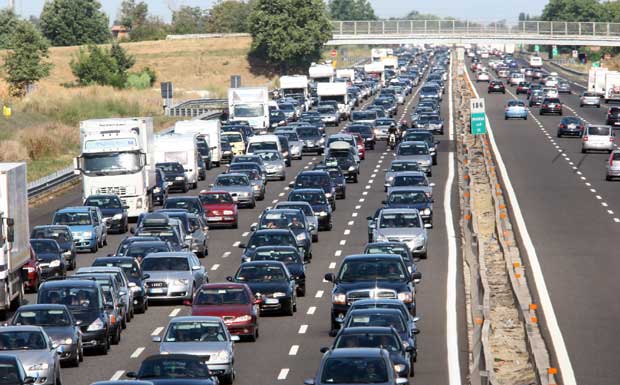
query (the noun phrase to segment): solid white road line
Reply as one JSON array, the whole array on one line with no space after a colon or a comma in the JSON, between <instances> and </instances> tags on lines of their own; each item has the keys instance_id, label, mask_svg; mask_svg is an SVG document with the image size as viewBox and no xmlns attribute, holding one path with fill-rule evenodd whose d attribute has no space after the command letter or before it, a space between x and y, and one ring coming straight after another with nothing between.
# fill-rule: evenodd
<instances>
[{"instance_id":1,"label":"solid white road line","mask_svg":"<svg viewBox=\"0 0 620 385\"><path fill-rule=\"evenodd\" d=\"M120 379L123 375L125 372L123 370L119 370L114 373L114 374L110 379L110 381L116 381Z\"/></svg>"},{"instance_id":2,"label":"solid white road line","mask_svg":"<svg viewBox=\"0 0 620 385\"><path fill-rule=\"evenodd\" d=\"M157 327L151 334L153 336L159 335L163 330L165 328L161 327Z\"/></svg>"},{"instance_id":3,"label":"solid white road line","mask_svg":"<svg viewBox=\"0 0 620 385\"><path fill-rule=\"evenodd\" d=\"M460 365L458 339L458 325L456 300L457 292L457 278L458 264L456 238L451 204L452 190L454 179L454 151L450 150L448 154L448 176L446 182L444 196L444 207L448 245L448 261L447 282L446 305L446 330L447 358L449 381L450 385L462 385ZM449 83L448 87L449 91L449 139L454 141L454 114L452 84L452 69L449 70ZM451 64L453 56L451 52Z\"/></svg>"},{"instance_id":4,"label":"solid white road line","mask_svg":"<svg viewBox=\"0 0 620 385\"><path fill-rule=\"evenodd\" d=\"M577 384L574 372L561 330L551 301L537 253L530 236L517 198L502 157L495 140L493 130L487 117L486 121L489 140L500 171L500 176L509 198L509 202L522 238L528 257L540 303L556 356L559 369L564 385L575 385ZM471 80L467 69L465 73L471 84ZM480 96L474 86L474 92L477 98Z\"/></svg>"},{"instance_id":5,"label":"solid white road line","mask_svg":"<svg viewBox=\"0 0 620 385\"><path fill-rule=\"evenodd\" d=\"M169 317L175 317L180 313L181 309L180 308L176 308L174 309L170 312Z\"/></svg>"},{"instance_id":6,"label":"solid white road line","mask_svg":"<svg viewBox=\"0 0 620 385\"><path fill-rule=\"evenodd\" d=\"M130 358L138 358L142 353L145 349L145 347L139 347L131 354Z\"/></svg>"},{"instance_id":7,"label":"solid white road line","mask_svg":"<svg viewBox=\"0 0 620 385\"><path fill-rule=\"evenodd\" d=\"M281 369L278 375L277 380L286 380L287 376L288 376L289 370L288 368L284 368L282 369Z\"/></svg>"}]
</instances>

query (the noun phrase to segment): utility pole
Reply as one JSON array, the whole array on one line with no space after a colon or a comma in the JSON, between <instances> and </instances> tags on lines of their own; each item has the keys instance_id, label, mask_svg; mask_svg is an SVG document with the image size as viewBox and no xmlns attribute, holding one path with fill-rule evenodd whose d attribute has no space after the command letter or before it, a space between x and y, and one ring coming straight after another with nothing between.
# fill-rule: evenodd
<instances>
[{"instance_id":1,"label":"utility pole","mask_svg":"<svg viewBox=\"0 0 620 385\"><path fill-rule=\"evenodd\" d=\"M15 8L15 0L8 0L8 8L14 15L16 11Z\"/></svg>"}]
</instances>

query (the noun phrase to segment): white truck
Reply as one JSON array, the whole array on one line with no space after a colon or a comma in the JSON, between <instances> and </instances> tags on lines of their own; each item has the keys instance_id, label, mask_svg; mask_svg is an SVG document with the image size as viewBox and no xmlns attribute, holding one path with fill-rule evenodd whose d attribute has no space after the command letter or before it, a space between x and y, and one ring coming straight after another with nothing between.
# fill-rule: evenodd
<instances>
[{"instance_id":1,"label":"white truck","mask_svg":"<svg viewBox=\"0 0 620 385\"><path fill-rule=\"evenodd\" d=\"M364 65L364 72L369 76L379 81L382 86L385 85L385 67L383 62L378 61Z\"/></svg>"},{"instance_id":2,"label":"white truck","mask_svg":"<svg viewBox=\"0 0 620 385\"><path fill-rule=\"evenodd\" d=\"M345 69L337 69L336 72L336 78L340 79L344 79L348 82L346 83L352 84L355 79L355 70L351 68L347 68Z\"/></svg>"},{"instance_id":3,"label":"white truck","mask_svg":"<svg viewBox=\"0 0 620 385\"><path fill-rule=\"evenodd\" d=\"M156 185L155 164L153 156L153 144L154 138L152 118L148 117L135 118L95 119L80 122L81 148L81 155L74 159L75 174L82 175L83 190L82 195L83 199L93 194L116 194L128 208L128 217L135 218L153 208L152 192Z\"/></svg>"},{"instance_id":4,"label":"white truck","mask_svg":"<svg viewBox=\"0 0 620 385\"><path fill-rule=\"evenodd\" d=\"M506 55L507 54L511 55L515 53L515 51L516 45L513 43L506 43L504 47L504 51Z\"/></svg>"},{"instance_id":5,"label":"white truck","mask_svg":"<svg viewBox=\"0 0 620 385\"><path fill-rule=\"evenodd\" d=\"M336 82L332 83L317 83L317 94L319 98L319 104L324 101L336 101L341 120L348 119L351 112L351 107L348 101L347 84L343 82Z\"/></svg>"},{"instance_id":6,"label":"white truck","mask_svg":"<svg viewBox=\"0 0 620 385\"><path fill-rule=\"evenodd\" d=\"M295 75L291 76L284 76L280 77L280 87L283 97L292 97L299 101L304 105L305 112L309 110L311 106L311 98L310 98L308 77L305 75Z\"/></svg>"},{"instance_id":7,"label":"white truck","mask_svg":"<svg viewBox=\"0 0 620 385\"><path fill-rule=\"evenodd\" d=\"M333 82L334 78L334 69L332 64L312 64L309 70L309 78L313 81L317 83L328 83Z\"/></svg>"},{"instance_id":8,"label":"white truck","mask_svg":"<svg viewBox=\"0 0 620 385\"><path fill-rule=\"evenodd\" d=\"M211 161L217 168L221 163L221 145L220 141L221 129L221 122L219 119L201 120L198 119L194 120L189 120L176 122L174 128L174 132L178 134L197 134L203 136L211 151Z\"/></svg>"},{"instance_id":9,"label":"white truck","mask_svg":"<svg viewBox=\"0 0 620 385\"><path fill-rule=\"evenodd\" d=\"M26 170L26 163L0 163L0 319L6 320L9 309L19 307L23 298L24 265L29 261L30 257L28 204Z\"/></svg>"},{"instance_id":10,"label":"white truck","mask_svg":"<svg viewBox=\"0 0 620 385\"><path fill-rule=\"evenodd\" d=\"M620 72L616 71L607 71L605 75L605 81L604 98L606 103L613 102L620 102Z\"/></svg>"},{"instance_id":11,"label":"white truck","mask_svg":"<svg viewBox=\"0 0 620 385\"><path fill-rule=\"evenodd\" d=\"M183 166L186 179L192 189L197 188L199 176L198 163L199 154L196 144L196 136L199 134L182 134L172 133L168 134L155 136L154 156L156 163L162 163L175 162L179 163Z\"/></svg>"},{"instance_id":12,"label":"white truck","mask_svg":"<svg viewBox=\"0 0 620 385\"><path fill-rule=\"evenodd\" d=\"M388 56L388 50L385 48L374 48L372 49L371 50L371 58L373 61L380 60L384 57Z\"/></svg>"},{"instance_id":13,"label":"white truck","mask_svg":"<svg viewBox=\"0 0 620 385\"><path fill-rule=\"evenodd\" d=\"M247 121L253 129L257 131L269 129L269 92L267 87L242 87L240 88L230 88L228 92L229 120L234 121Z\"/></svg>"},{"instance_id":14,"label":"white truck","mask_svg":"<svg viewBox=\"0 0 620 385\"><path fill-rule=\"evenodd\" d=\"M604 96L605 90L605 76L608 71L608 68L600 68L591 67L588 74L588 86L587 90L590 92L593 92L601 97Z\"/></svg>"},{"instance_id":15,"label":"white truck","mask_svg":"<svg viewBox=\"0 0 620 385\"><path fill-rule=\"evenodd\" d=\"M398 69L398 58L394 56L387 56L381 59L385 69L396 70Z\"/></svg>"}]
</instances>

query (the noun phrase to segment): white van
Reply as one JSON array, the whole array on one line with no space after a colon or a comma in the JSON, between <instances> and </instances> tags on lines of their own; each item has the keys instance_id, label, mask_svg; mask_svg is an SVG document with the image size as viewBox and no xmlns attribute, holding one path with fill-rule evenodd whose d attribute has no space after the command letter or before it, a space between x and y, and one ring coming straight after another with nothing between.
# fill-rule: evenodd
<instances>
[{"instance_id":1,"label":"white van","mask_svg":"<svg viewBox=\"0 0 620 385\"><path fill-rule=\"evenodd\" d=\"M280 154L284 153L279 140L276 135L256 135L249 138L248 145L247 144L246 154L250 154L260 150L277 150Z\"/></svg>"},{"instance_id":2,"label":"white van","mask_svg":"<svg viewBox=\"0 0 620 385\"><path fill-rule=\"evenodd\" d=\"M541 57L537 56L531 56L529 60L529 66L535 68L539 68L543 66L543 62Z\"/></svg>"},{"instance_id":3,"label":"white van","mask_svg":"<svg viewBox=\"0 0 620 385\"><path fill-rule=\"evenodd\" d=\"M174 133L155 137L155 148L154 155L156 163L178 162L184 167L186 177L193 190L197 187L199 174L198 169L198 161L199 155L196 142L196 134L179 134Z\"/></svg>"},{"instance_id":4,"label":"white van","mask_svg":"<svg viewBox=\"0 0 620 385\"><path fill-rule=\"evenodd\" d=\"M211 162L219 167L221 160L221 143L220 145L221 123L219 119L212 119L210 120L189 120L176 122L174 128L174 133L179 134L191 134L196 133L203 136L211 151Z\"/></svg>"}]
</instances>

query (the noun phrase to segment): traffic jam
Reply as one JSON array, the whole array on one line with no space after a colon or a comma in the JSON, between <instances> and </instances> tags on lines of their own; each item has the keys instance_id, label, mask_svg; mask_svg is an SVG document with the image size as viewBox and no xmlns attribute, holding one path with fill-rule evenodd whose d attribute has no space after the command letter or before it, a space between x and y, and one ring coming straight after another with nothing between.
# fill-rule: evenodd
<instances>
[{"instance_id":1,"label":"traffic jam","mask_svg":"<svg viewBox=\"0 0 620 385\"><path fill-rule=\"evenodd\" d=\"M281 76L279 90L250 87L229 88L227 117L220 119L179 121L169 132L155 134L152 118L121 118L88 120L80 123L81 153L75 160L75 172L81 176L79 204L56 208L44 224L29 224L25 164L11 163L0 166L0 182L7 187L0 203L3 225L2 243L11 263L2 303L6 324L0 328L0 384L16 384L229 384L254 380L244 369L238 350L255 351L260 343L281 350L275 330L287 331L322 306L327 309L319 333L331 342L310 355L313 377L296 379L305 384L409 384L416 373L416 361L424 359L417 299L427 258L442 258L429 248L435 221L433 168L439 163L439 139L447 138L441 106L449 90L450 50L420 46L372 50L371 58L351 68L337 68L331 63L313 64L306 75ZM340 251L335 233L351 234L345 221L363 223L363 231L353 235L366 245L347 254ZM104 374L89 374L97 364L126 350L132 355L118 358L126 366L98 368ZM530 85L528 95L539 89L547 112L558 112L546 85ZM373 213L365 218L356 216L361 203L369 205ZM335 253L337 259L319 272L313 269ZM302 317L295 314L312 299L317 301ZM276 379L286 379L289 370L281 369ZM139 347L144 333L152 345ZM489 92L496 89L489 77ZM152 330L162 318L166 323ZM316 291L320 284L330 289Z\"/></svg>"}]
</instances>

